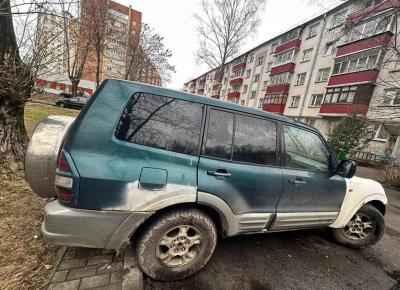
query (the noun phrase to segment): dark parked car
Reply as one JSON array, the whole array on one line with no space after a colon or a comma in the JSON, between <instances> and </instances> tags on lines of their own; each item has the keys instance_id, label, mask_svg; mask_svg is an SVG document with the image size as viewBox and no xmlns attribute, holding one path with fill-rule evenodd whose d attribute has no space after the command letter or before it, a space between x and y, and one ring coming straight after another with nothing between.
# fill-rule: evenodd
<instances>
[{"instance_id":1,"label":"dark parked car","mask_svg":"<svg viewBox=\"0 0 400 290\"><path fill-rule=\"evenodd\" d=\"M149 277L159 280L172 280L181 279L196 273L207 263L214 251L218 236L227 237L241 234L272 232L324 227L330 228L335 241L350 247L358 248L376 244L384 233L384 215L388 201L382 185L375 181L354 176L357 164L349 160L338 161L320 132L312 127L283 116L182 92L120 80L108 79L102 84L76 119L65 116L49 116L37 126L28 146L25 162L26 177L34 192L43 197L59 197L46 205L42 233L47 242L63 245L113 249L120 253L131 241L136 248L138 265Z\"/></svg>"},{"instance_id":2,"label":"dark parked car","mask_svg":"<svg viewBox=\"0 0 400 290\"><path fill-rule=\"evenodd\" d=\"M66 98L60 99L55 102L57 106L61 107L78 109L82 109L86 104L88 100L88 98L84 97L75 97L71 98Z\"/></svg>"}]
</instances>

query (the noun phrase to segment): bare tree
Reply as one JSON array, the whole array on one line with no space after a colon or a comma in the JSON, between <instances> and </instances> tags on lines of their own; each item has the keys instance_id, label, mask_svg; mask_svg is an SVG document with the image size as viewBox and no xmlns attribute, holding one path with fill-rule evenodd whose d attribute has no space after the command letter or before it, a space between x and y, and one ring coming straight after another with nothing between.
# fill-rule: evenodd
<instances>
[{"instance_id":1,"label":"bare tree","mask_svg":"<svg viewBox=\"0 0 400 290\"><path fill-rule=\"evenodd\" d=\"M260 23L260 12L264 10L265 0L201 0L202 13L194 15L198 22L198 30L200 45L199 51L197 53L197 58L199 62L207 64L212 69L222 66L237 55L240 51L240 47L247 38L256 32L257 28Z\"/></svg>"},{"instance_id":2,"label":"bare tree","mask_svg":"<svg viewBox=\"0 0 400 290\"><path fill-rule=\"evenodd\" d=\"M142 25L140 35L133 37L128 45L127 60L127 64L125 74L125 79L144 82L157 83L153 78L159 78L162 85L170 81L171 73L175 73L175 67L169 62L172 55L171 51L164 46L164 38L154 31L149 25L144 23Z\"/></svg>"}]
</instances>

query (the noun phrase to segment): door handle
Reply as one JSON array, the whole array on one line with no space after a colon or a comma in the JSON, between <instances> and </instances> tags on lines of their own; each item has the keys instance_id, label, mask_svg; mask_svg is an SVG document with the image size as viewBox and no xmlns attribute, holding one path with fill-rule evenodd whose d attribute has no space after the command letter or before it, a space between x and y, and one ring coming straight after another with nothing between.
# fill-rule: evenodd
<instances>
[{"instance_id":1,"label":"door handle","mask_svg":"<svg viewBox=\"0 0 400 290\"><path fill-rule=\"evenodd\" d=\"M231 175L232 174L227 171L228 170L222 169L217 169L214 171L207 171L207 174L212 176L223 177L230 177Z\"/></svg>"},{"instance_id":2,"label":"door handle","mask_svg":"<svg viewBox=\"0 0 400 290\"><path fill-rule=\"evenodd\" d=\"M306 184L306 182L303 178L295 177L297 178L289 179L289 182L295 185L296 186L300 186Z\"/></svg>"}]
</instances>

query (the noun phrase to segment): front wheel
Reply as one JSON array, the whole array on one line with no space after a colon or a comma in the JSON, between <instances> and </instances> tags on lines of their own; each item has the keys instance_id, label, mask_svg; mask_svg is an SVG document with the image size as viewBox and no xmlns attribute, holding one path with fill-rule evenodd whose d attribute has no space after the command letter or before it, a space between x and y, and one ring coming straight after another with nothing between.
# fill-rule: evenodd
<instances>
[{"instance_id":1,"label":"front wheel","mask_svg":"<svg viewBox=\"0 0 400 290\"><path fill-rule=\"evenodd\" d=\"M140 237L138 238L136 247L137 259L139 266L144 273L155 280L166 281L171 281L185 278L196 273L206 264L213 254L217 240L217 232L215 224L211 218L204 212L196 209L182 209L169 212L164 215L160 216L147 225Z\"/></svg>"},{"instance_id":2,"label":"front wheel","mask_svg":"<svg viewBox=\"0 0 400 290\"><path fill-rule=\"evenodd\" d=\"M378 242L382 237L384 233L385 228L385 224L383 216L381 212L372 205L367 204L360 208L345 227L337 229L332 229L333 237L337 242L349 247L357 249L370 246Z\"/></svg>"}]
</instances>

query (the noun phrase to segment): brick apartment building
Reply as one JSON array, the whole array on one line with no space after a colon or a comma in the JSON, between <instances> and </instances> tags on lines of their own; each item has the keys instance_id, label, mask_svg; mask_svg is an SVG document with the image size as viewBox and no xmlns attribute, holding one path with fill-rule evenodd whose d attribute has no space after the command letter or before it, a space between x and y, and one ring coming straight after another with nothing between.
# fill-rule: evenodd
<instances>
[{"instance_id":1,"label":"brick apartment building","mask_svg":"<svg viewBox=\"0 0 400 290\"><path fill-rule=\"evenodd\" d=\"M400 1L396 0L384 1L360 1L349 0L329 11L269 40L237 57L223 67L212 70L184 84L185 91L213 98L284 115L307 123L317 128L326 136L339 120L347 114L354 112L364 115L373 122L375 133L372 141L362 150L369 153L368 159L379 159L381 155L389 155L400 160L400 59L395 46L400 41L398 32Z\"/></svg>"}]
</instances>

